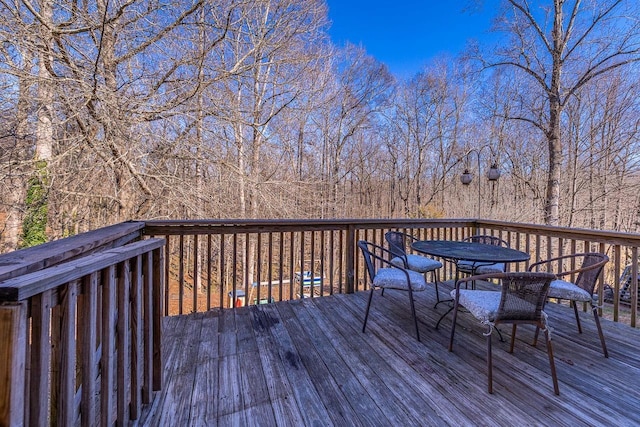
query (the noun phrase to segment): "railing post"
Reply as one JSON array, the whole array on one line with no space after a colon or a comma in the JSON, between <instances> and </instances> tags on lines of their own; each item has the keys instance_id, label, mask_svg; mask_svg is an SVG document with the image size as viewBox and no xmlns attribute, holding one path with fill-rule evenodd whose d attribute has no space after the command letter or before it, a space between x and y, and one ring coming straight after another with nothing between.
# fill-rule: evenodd
<instances>
[{"instance_id":1,"label":"railing post","mask_svg":"<svg viewBox=\"0 0 640 427\"><path fill-rule=\"evenodd\" d=\"M24 424L24 393L26 353L26 333L27 317L26 302L0 305L0 354L0 426L20 426Z\"/></svg>"},{"instance_id":2,"label":"railing post","mask_svg":"<svg viewBox=\"0 0 640 427\"><path fill-rule=\"evenodd\" d=\"M355 240L356 236L355 229L355 225L348 225L347 230L346 243L347 247L346 254L346 293L354 293L355 287L355 255L357 246Z\"/></svg>"},{"instance_id":3,"label":"railing post","mask_svg":"<svg viewBox=\"0 0 640 427\"><path fill-rule=\"evenodd\" d=\"M165 280L169 279L164 275L165 269L165 262L169 264L169 258L165 259L162 249L153 250L152 283L153 288L152 292L153 298L152 304L153 308L152 313L152 333L153 341L152 345L153 359L153 371L152 386L154 391L162 390L163 378L162 343L162 313L163 289L165 289ZM165 307L165 312L169 309ZM165 244L168 245L168 239Z\"/></svg>"}]
</instances>

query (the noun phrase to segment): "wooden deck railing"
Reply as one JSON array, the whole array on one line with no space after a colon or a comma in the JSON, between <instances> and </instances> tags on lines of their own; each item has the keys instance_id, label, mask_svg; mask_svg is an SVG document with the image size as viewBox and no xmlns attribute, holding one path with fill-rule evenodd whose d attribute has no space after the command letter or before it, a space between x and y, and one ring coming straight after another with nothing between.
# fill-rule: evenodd
<instances>
[{"instance_id":1,"label":"wooden deck railing","mask_svg":"<svg viewBox=\"0 0 640 427\"><path fill-rule=\"evenodd\" d=\"M611 260L600 280L599 297L603 301L602 286L607 282L615 292L611 304L603 304L605 317L637 327L639 234L584 230L515 223L461 219L423 220L328 220L156 221L123 223L48 244L0 256L0 372L0 425L29 424L95 424L98 419L105 426L137 419L142 405L151 401L152 391L161 387L160 316L202 311L214 308L353 292L368 287L362 260L356 250L356 241L362 239L383 244L385 231L395 229L406 230L423 239L458 240L476 233L498 235L514 248L530 253L532 261L574 252L597 251L607 253ZM631 265L631 284L624 304L620 302L620 276L626 265ZM443 278L453 277L453 266L446 265ZM528 268L522 263L514 269Z\"/></svg>"},{"instance_id":2,"label":"wooden deck railing","mask_svg":"<svg viewBox=\"0 0 640 427\"><path fill-rule=\"evenodd\" d=\"M623 321L635 327L637 323L637 264L640 235L636 234L555 227L494 221L410 219L406 220L315 220L169 221L148 221L144 229L146 234L163 237L167 240L166 251L165 315L203 311L215 307L229 307L235 304L252 304L361 290L366 288L366 278L360 255L356 251L356 243L360 238L383 244L385 232L392 229L404 229L423 239L447 239L458 240L476 233L497 235L507 241L511 247L530 253L532 262L573 252L598 251L607 253L611 259L600 281L601 287L608 283L615 294L604 315L616 321ZM625 265L632 265L631 300L620 303L620 277ZM308 271L317 279L314 286L305 285L296 273ZM447 264L445 276L453 277L453 267ZM515 269L524 269L528 265L517 265ZM600 291L601 304L604 297Z\"/></svg>"},{"instance_id":3,"label":"wooden deck railing","mask_svg":"<svg viewBox=\"0 0 640 427\"><path fill-rule=\"evenodd\" d=\"M262 220L208 221L150 221L146 223L145 234L164 237L167 242L166 253L165 314L169 315L203 311L216 307L251 304L352 292L365 289L366 283L362 262L356 251L356 240L363 239L383 242L384 231L393 228L415 228L426 238L461 238L471 232L475 224L468 220L314 220ZM310 272L308 281L303 280L302 272Z\"/></svg>"},{"instance_id":4,"label":"wooden deck railing","mask_svg":"<svg viewBox=\"0 0 640 427\"><path fill-rule=\"evenodd\" d=\"M74 248L75 255L85 252L83 256L21 275L7 273L17 269L29 271L34 269L32 262L38 263L38 250L21 252L32 257L12 264L5 273L12 276L0 283L0 425L87 425L113 425L117 419L121 426L126 420L139 418L143 404L151 403L153 390L159 390L162 384L161 333L164 240L150 239L127 243L129 238L119 241L127 244L95 253L96 247L109 248L111 244L104 245L97 232L89 240L85 234L80 240L91 241L95 244ZM49 246L54 250L62 250L68 242ZM51 254L61 259L59 251Z\"/></svg>"}]
</instances>

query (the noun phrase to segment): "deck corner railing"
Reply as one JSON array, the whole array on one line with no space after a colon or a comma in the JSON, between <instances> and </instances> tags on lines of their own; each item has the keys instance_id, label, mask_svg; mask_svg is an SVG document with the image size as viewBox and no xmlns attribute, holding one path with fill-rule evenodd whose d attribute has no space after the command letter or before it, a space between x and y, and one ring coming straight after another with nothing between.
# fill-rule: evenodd
<instances>
[{"instance_id":1,"label":"deck corner railing","mask_svg":"<svg viewBox=\"0 0 640 427\"><path fill-rule=\"evenodd\" d=\"M113 425L117 419L120 424L140 418L143 405L151 402L153 391L162 388L161 328L164 263L164 239L148 239L131 242L125 237L123 245L96 252L88 250L89 254L0 281L0 413L0 425L96 425ZM59 248L68 242L50 246Z\"/></svg>"}]
</instances>

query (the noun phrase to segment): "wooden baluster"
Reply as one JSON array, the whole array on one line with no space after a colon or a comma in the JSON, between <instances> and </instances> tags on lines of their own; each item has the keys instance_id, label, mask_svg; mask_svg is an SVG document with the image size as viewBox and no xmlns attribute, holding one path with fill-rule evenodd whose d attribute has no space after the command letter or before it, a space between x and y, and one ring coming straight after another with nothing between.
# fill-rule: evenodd
<instances>
[{"instance_id":1,"label":"wooden baluster","mask_svg":"<svg viewBox=\"0 0 640 427\"><path fill-rule=\"evenodd\" d=\"M41 294L35 295L31 300L31 323L32 327L31 336L30 374L29 415L29 421L31 425L41 426L48 424L49 408L49 397L51 358L51 343L50 338L51 316L51 291L46 291Z\"/></svg>"},{"instance_id":2,"label":"wooden baluster","mask_svg":"<svg viewBox=\"0 0 640 427\"><path fill-rule=\"evenodd\" d=\"M24 424L24 388L26 353L27 315L26 303L11 303L0 305L0 354L0 425L12 426Z\"/></svg>"},{"instance_id":3,"label":"wooden baluster","mask_svg":"<svg viewBox=\"0 0 640 427\"><path fill-rule=\"evenodd\" d=\"M143 358L142 354L143 346L143 335L142 296L143 273L142 260L142 256L140 255L132 260L132 264L133 268L131 276L130 300L131 314L130 324L131 330L131 350L130 354L131 362L131 392L130 419L137 420L140 416L142 402L142 398L141 394L143 381L142 377L143 371Z\"/></svg>"},{"instance_id":4,"label":"wooden baluster","mask_svg":"<svg viewBox=\"0 0 640 427\"><path fill-rule=\"evenodd\" d=\"M93 273L83 279L83 292L81 299L78 324L79 328L79 344L81 351L81 378L82 384L81 417L82 425L91 425L95 424L96 414L95 399L96 389L97 365L96 356L97 322L98 308L97 309L98 277L98 273Z\"/></svg>"},{"instance_id":5,"label":"wooden baluster","mask_svg":"<svg viewBox=\"0 0 640 427\"><path fill-rule=\"evenodd\" d=\"M128 388L130 381L130 359L129 355L130 335L130 278L130 261L128 260L118 264L117 308L117 321L116 325L117 337L117 369L116 373L117 401L117 425L123 425L129 418L129 403Z\"/></svg>"},{"instance_id":6,"label":"wooden baluster","mask_svg":"<svg viewBox=\"0 0 640 427\"><path fill-rule=\"evenodd\" d=\"M114 376L115 369L114 364L115 339L116 331L115 325L116 319L116 279L115 266L111 265L102 272L102 315L103 319L102 324L102 352L100 361L101 383L101 424L104 426L113 426L114 422L113 403L113 395L115 387Z\"/></svg>"}]
</instances>

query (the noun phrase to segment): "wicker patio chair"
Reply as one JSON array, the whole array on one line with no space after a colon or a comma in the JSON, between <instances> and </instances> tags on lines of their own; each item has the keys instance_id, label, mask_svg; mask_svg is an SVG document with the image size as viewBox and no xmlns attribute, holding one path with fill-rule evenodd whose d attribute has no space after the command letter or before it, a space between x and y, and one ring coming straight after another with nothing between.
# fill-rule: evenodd
<instances>
[{"instance_id":1,"label":"wicker patio chair","mask_svg":"<svg viewBox=\"0 0 640 427\"><path fill-rule=\"evenodd\" d=\"M517 324L531 324L545 331L547 349L555 395L559 394L559 389L549 331L547 327L547 318L543 309L550 283L556 277L552 274L546 273L517 272L513 273L494 273L469 277L457 281L455 289L451 290L451 295L454 300L454 312L449 347L449 351L453 351L453 343L459 306L463 306L488 329L484 334L487 338L487 362L488 392L493 393L492 362L492 331L498 324L512 324L512 332L509 352L513 354ZM461 289L461 285L474 280L491 280L496 279L501 280L501 291L491 291L468 289Z\"/></svg>"},{"instance_id":2,"label":"wicker patio chair","mask_svg":"<svg viewBox=\"0 0 640 427\"><path fill-rule=\"evenodd\" d=\"M601 343L604 356L609 357L598 313L598 306L595 302L594 293L595 287L605 264L610 260L604 253L583 253L571 254L540 261L530 265L529 271L547 271L555 274L557 279L551 282L548 294L548 298L569 300L573 306L579 334L583 332L581 326L578 310L578 302L586 302L590 304ZM575 281L567 281L573 277L575 277ZM579 269L574 267L580 263Z\"/></svg>"},{"instance_id":3,"label":"wicker patio chair","mask_svg":"<svg viewBox=\"0 0 640 427\"><path fill-rule=\"evenodd\" d=\"M427 273L432 273L436 294L436 306L441 302L439 297L438 282L439 281L438 272L443 265L441 262L425 256L415 254L407 253L407 248L412 242L420 240L409 234L396 231L390 231L385 234L385 238L388 244L391 253L393 257L390 262L395 266L402 267L406 265L408 269L425 275L425 281Z\"/></svg>"},{"instance_id":4,"label":"wicker patio chair","mask_svg":"<svg viewBox=\"0 0 640 427\"><path fill-rule=\"evenodd\" d=\"M427 285L423 275L417 272L408 269L406 265L400 267L392 264L388 257L393 254L381 246L365 241L359 241L358 246L361 250L364 258L370 280L370 293L365 314L362 331L365 332L371 304L375 290L378 288L382 289L381 295L384 295L384 289L396 289L408 292L410 307L416 331L416 336L419 342L420 340L418 325L413 295L413 292L424 291Z\"/></svg>"}]
</instances>

